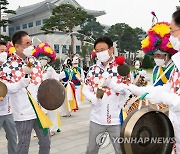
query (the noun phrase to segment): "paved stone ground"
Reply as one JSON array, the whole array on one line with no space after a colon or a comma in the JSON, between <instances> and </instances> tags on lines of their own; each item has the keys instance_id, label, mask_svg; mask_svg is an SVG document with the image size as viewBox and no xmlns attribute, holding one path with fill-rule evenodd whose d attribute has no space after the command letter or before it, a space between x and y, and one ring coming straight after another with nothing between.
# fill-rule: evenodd
<instances>
[{"instance_id":1,"label":"paved stone ground","mask_svg":"<svg viewBox=\"0 0 180 154\"><path fill-rule=\"evenodd\" d=\"M82 106L80 110L74 113L75 112L73 112L71 117L62 117L61 120L62 123L61 132L56 135L51 137L51 154L83 154L85 153L88 141L89 125L89 121L91 105L87 102L85 102ZM3 129L1 129L0 132L0 154L7 154L7 142L5 137L5 133ZM38 139L33 137L32 136L30 147L29 154L38 154ZM114 154L114 150L112 144L111 144L106 147L102 149L100 149L99 154Z\"/></svg>"}]
</instances>

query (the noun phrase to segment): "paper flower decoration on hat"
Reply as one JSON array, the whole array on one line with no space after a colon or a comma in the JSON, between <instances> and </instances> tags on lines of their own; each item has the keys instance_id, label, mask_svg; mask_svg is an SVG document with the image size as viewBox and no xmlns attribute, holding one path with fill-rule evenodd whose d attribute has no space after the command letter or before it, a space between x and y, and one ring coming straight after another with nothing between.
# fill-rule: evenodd
<instances>
[{"instance_id":1,"label":"paper flower decoration on hat","mask_svg":"<svg viewBox=\"0 0 180 154\"><path fill-rule=\"evenodd\" d=\"M177 52L178 51L174 50L169 40L170 34L170 27L169 23L165 22L159 22L157 23L151 27L149 31L148 30L148 35L145 39L141 41L141 45L142 49L145 54L152 55L158 50L168 53L173 54Z\"/></svg>"},{"instance_id":2,"label":"paper flower decoration on hat","mask_svg":"<svg viewBox=\"0 0 180 154\"><path fill-rule=\"evenodd\" d=\"M48 43L41 43L32 51L32 55L38 59L43 58L48 58L48 63L50 63L54 61L55 61L56 57L56 53L55 52L50 46Z\"/></svg>"},{"instance_id":3,"label":"paper flower decoration on hat","mask_svg":"<svg viewBox=\"0 0 180 154\"><path fill-rule=\"evenodd\" d=\"M96 53L95 49L94 49L91 54L91 59L93 59L97 56Z\"/></svg>"},{"instance_id":4,"label":"paper flower decoration on hat","mask_svg":"<svg viewBox=\"0 0 180 154\"><path fill-rule=\"evenodd\" d=\"M13 45L12 42L9 42L7 46L7 51L8 55L9 55L15 52L16 50Z\"/></svg>"}]
</instances>

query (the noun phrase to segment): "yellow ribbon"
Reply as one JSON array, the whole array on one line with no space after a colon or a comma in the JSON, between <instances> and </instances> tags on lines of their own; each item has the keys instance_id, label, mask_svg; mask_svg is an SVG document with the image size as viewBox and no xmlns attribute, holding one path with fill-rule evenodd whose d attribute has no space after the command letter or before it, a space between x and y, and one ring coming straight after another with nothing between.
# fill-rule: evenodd
<instances>
[{"instance_id":1,"label":"yellow ribbon","mask_svg":"<svg viewBox=\"0 0 180 154\"><path fill-rule=\"evenodd\" d=\"M57 118L58 127L62 126L61 125L60 114L58 110L56 110Z\"/></svg>"},{"instance_id":2,"label":"yellow ribbon","mask_svg":"<svg viewBox=\"0 0 180 154\"><path fill-rule=\"evenodd\" d=\"M161 80L164 82L162 83L167 83L168 79L166 78L165 73L161 78ZM162 67L159 67L160 71L159 70L160 77L163 73L163 71Z\"/></svg>"},{"instance_id":3,"label":"yellow ribbon","mask_svg":"<svg viewBox=\"0 0 180 154\"><path fill-rule=\"evenodd\" d=\"M82 91L83 89L83 84L79 85L81 86L80 89L80 101L83 102L85 101L85 97Z\"/></svg>"},{"instance_id":4,"label":"yellow ribbon","mask_svg":"<svg viewBox=\"0 0 180 154\"><path fill-rule=\"evenodd\" d=\"M42 128L49 128L54 125L52 123L51 121L46 114L42 111L40 107L37 103L32 96L28 90L27 93L28 95L32 101L33 105L38 117L39 117L40 122L42 126Z\"/></svg>"},{"instance_id":5,"label":"yellow ribbon","mask_svg":"<svg viewBox=\"0 0 180 154\"><path fill-rule=\"evenodd\" d=\"M123 120L125 120L127 117L127 113L124 107L122 109Z\"/></svg>"},{"instance_id":6,"label":"yellow ribbon","mask_svg":"<svg viewBox=\"0 0 180 154\"><path fill-rule=\"evenodd\" d=\"M68 111L72 111L70 110L76 109L76 101L74 97L73 91L71 87L72 86L68 86L70 87L70 91L72 95L72 100L68 100L66 95L66 110ZM68 90L67 91L68 85L65 90L66 90L66 94Z\"/></svg>"}]
</instances>

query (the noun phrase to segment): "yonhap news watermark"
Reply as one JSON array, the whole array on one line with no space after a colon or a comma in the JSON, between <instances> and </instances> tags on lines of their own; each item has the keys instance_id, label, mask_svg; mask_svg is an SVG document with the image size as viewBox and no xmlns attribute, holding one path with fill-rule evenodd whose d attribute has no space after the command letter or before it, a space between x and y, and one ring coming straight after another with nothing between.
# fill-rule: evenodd
<instances>
[{"instance_id":1,"label":"yonhap news watermark","mask_svg":"<svg viewBox=\"0 0 180 154\"><path fill-rule=\"evenodd\" d=\"M134 144L132 143L137 144L144 144L148 143L161 144L173 143L175 142L175 138L173 137L123 137L125 138L121 137L113 137L112 140L112 142L117 143L115 142L120 143L127 143Z\"/></svg>"},{"instance_id":2,"label":"yonhap news watermark","mask_svg":"<svg viewBox=\"0 0 180 154\"><path fill-rule=\"evenodd\" d=\"M124 143L127 144L170 144L175 142L175 138L173 137L111 137L111 138L110 140L110 136L108 132L104 132L106 133L100 133L96 138L96 142L99 147L99 148L103 148L108 146L110 143L111 142L115 143L124 144Z\"/></svg>"}]
</instances>

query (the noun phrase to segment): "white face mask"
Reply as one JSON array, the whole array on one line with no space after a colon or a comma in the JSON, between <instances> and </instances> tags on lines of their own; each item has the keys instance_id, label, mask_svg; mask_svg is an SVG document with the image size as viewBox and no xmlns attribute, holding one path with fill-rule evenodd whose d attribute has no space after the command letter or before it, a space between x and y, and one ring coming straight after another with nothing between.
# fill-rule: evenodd
<instances>
[{"instance_id":1,"label":"white face mask","mask_svg":"<svg viewBox=\"0 0 180 154\"><path fill-rule=\"evenodd\" d=\"M175 37L171 35L169 39L169 41L170 41L172 45L175 50L180 51L180 42L178 38L179 37Z\"/></svg>"},{"instance_id":2,"label":"white face mask","mask_svg":"<svg viewBox=\"0 0 180 154\"><path fill-rule=\"evenodd\" d=\"M139 65L135 65L135 68L138 69L141 67Z\"/></svg>"},{"instance_id":3,"label":"white face mask","mask_svg":"<svg viewBox=\"0 0 180 154\"><path fill-rule=\"evenodd\" d=\"M26 57L30 57L32 54L32 50L35 48L33 46L29 46L29 47L24 49L23 52L23 53Z\"/></svg>"},{"instance_id":4,"label":"white face mask","mask_svg":"<svg viewBox=\"0 0 180 154\"><path fill-rule=\"evenodd\" d=\"M40 61L39 59L41 66L43 66L47 65L47 62L49 62L45 59L41 59Z\"/></svg>"},{"instance_id":5,"label":"white face mask","mask_svg":"<svg viewBox=\"0 0 180 154\"><path fill-rule=\"evenodd\" d=\"M157 66L163 66L165 64L165 60L163 59L154 58L154 60Z\"/></svg>"},{"instance_id":6,"label":"white face mask","mask_svg":"<svg viewBox=\"0 0 180 154\"><path fill-rule=\"evenodd\" d=\"M73 64L72 63L73 67L78 67L78 64Z\"/></svg>"},{"instance_id":7,"label":"white face mask","mask_svg":"<svg viewBox=\"0 0 180 154\"><path fill-rule=\"evenodd\" d=\"M0 62L2 62L2 63L6 61L7 59L7 52L4 52L0 53Z\"/></svg>"},{"instance_id":8,"label":"white face mask","mask_svg":"<svg viewBox=\"0 0 180 154\"><path fill-rule=\"evenodd\" d=\"M104 50L106 51L98 52L96 53L97 57L98 60L102 62L107 62L110 58L108 51L109 50Z\"/></svg>"}]
</instances>

